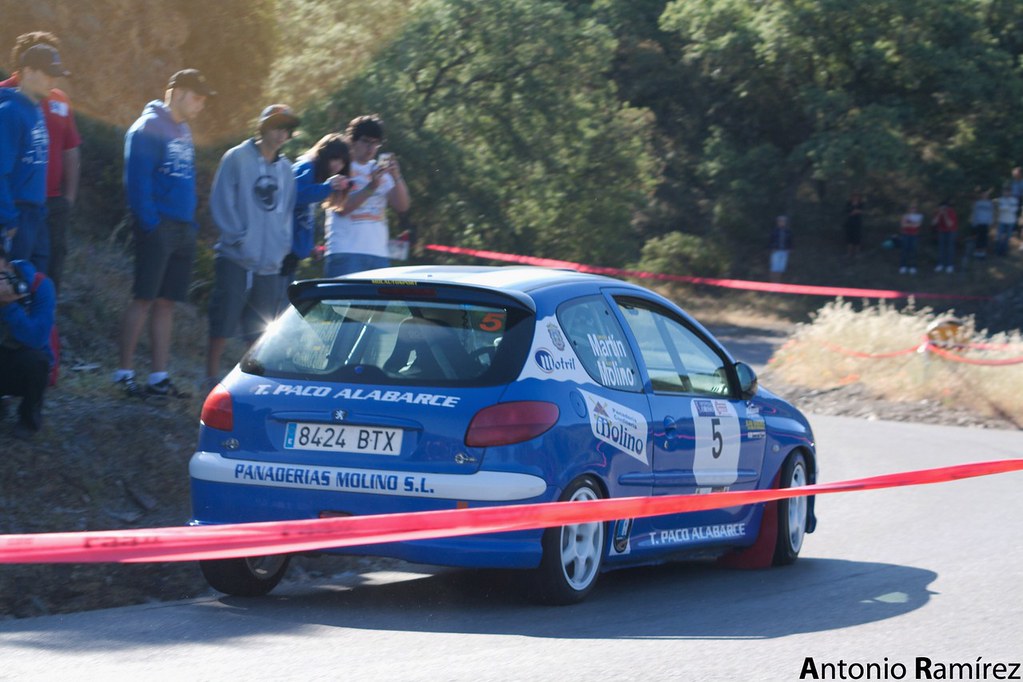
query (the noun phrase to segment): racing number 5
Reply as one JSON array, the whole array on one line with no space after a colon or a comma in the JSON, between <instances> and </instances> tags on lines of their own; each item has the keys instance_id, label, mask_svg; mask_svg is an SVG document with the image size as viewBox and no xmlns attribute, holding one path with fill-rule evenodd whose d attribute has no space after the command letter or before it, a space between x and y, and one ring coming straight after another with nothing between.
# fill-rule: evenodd
<instances>
[{"instance_id":1,"label":"racing number 5","mask_svg":"<svg viewBox=\"0 0 1023 682\"><path fill-rule=\"evenodd\" d=\"M504 315L500 313L487 313L482 319L479 325L479 329L483 331L494 332L501 330L504 322Z\"/></svg>"},{"instance_id":2,"label":"racing number 5","mask_svg":"<svg viewBox=\"0 0 1023 682\"><path fill-rule=\"evenodd\" d=\"M720 457L723 449L723 437L719 430L720 423L720 419L716 417L711 419L712 431L712 440L714 441L714 445L712 449L712 457L716 459Z\"/></svg>"}]
</instances>

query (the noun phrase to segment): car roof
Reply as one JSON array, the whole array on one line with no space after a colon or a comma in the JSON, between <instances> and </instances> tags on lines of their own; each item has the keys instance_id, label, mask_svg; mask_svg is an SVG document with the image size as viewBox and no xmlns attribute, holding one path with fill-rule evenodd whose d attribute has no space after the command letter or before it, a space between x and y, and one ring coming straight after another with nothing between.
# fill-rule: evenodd
<instances>
[{"instance_id":1,"label":"car roof","mask_svg":"<svg viewBox=\"0 0 1023 682\"><path fill-rule=\"evenodd\" d=\"M631 286L626 283L609 277L570 270L529 266L469 266L447 265L423 265L383 268L354 274L338 279L345 280L397 280L455 284L521 292L526 293L551 286L575 283L597 285L619 284Z\"/></svg>"}]
</instances>

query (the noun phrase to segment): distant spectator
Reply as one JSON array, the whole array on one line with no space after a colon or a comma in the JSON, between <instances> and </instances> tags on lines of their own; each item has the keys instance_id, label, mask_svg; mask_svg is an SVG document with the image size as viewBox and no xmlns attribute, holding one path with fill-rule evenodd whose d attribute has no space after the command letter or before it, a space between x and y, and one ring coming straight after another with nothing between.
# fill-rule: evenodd
<instances>
[{"instance_id":1,"label":"distant spectator","mask_svg":"<svg viewBox=\"0 0 1023 682\"><path fill-rule=\"evenodd\" d=\"M275 104L265 108L260 115L257 135L227 151L222 158L214 179L210 200L211 212L221 234L215 246L215 280L209 308L209 333L206 376L203 391L211 390L220 376L220 361L228 338L235 336L240 325L243 339L251 344L279 312L285 290L280 270L292 246L292 222L296 196L296 182L291 162L279 152L299 124L299 119L287 105Z\"/></svg>"},{"instance_id":2,"label":"distant spectator","mask_svg":"<svg viewBox=\"0 0 1023 682\"><path fill-rule=\"evenodd\" d=\"M155 100L147 104L141 116L129 129L125 137L125 160L124 179L128 201L134 221L135 271L132 300L125 312L121 327L119 369L114 372L113 380L123 386L127 396L141 398L149 396L186 398L190 395L171 383L168 369L175 303L186 301L194 261L197 227L195 216L197 201L193 143L189 124L204 108L207 98L216 94L198 70L186 69L174 74L169 81L163 101ZM135 383L134 354L143 326L151 310L150 325L152 364L145 390Z\"/></svg>"},{"instance_id":3,"label":"distant spectator","mask_svg":"<svg viewBox=\"0 0 1023 682\"><path fill-rule=\"evenodd\" d=\"M388 248L389 230L386 210L388 206L400 213L408 209L410 202L409 193L396 158L391 154L377 162L376 155L385 141L383 123L376 115L358 116L350 122L346 132L352 152L351 176L355 183L352 192L345 198L344 205L328 212L327 226L325 276L335 277L359 271L389 266Z\"/></svg>"},{"instance_id":4,"label":"distant spectator","mask_svg":"<svg viewBox=\"0 0 1023 682\"><path fill-rule=\"evenodd\" d=\"M950 199L946 199L940 205L932 221L932 227L936 230L938 239L938 262L934 272L944 272L951 275L954 271L955 241L958 228L958 218L956 212L952 206Z\"/></svg>"},{"instance_id":5,"label":"distant spectator","mask_svg":"<svg viewBox=\"0 0 1023 682\"><path fill-rule=\"evenodd\" d=\"M49 249L49 261L47 274L59 291L67 250L67 234L71 209L76 201L80 172L80 147L81 141L68 96L61 89L53 88L46 97L41 98L39 103L43 112L49 138L46 180L46 219ZM24 51L37 44L47 45L59 51L61 46L58 38L51 33L38 31L20 35L12 52L12 64L19 64ZM20 72L16 71L10 78L0 83L0 87L15 87L19 85Z\"/></svg>"},{"instance_id":6,"label":"distant spectator","mask_svg":"<svg viewBox=\"0 0 1023 682\"><path fill-rule=\"evenodd\" d=\"M848 257L855 257L859 255L863 236L863 213L865 209L865 202L860 192L853 192L845 207L845 213L844 230Z\"/></svg>"},{"instance_id":7,"label":"distant spectator","mask_svg":"<svg viewBox=\"0 0 1023 682\"><path fill-rule=\"evenodd\" d=\"M1012 195L1017 201L1017 217L1016 222L1017 230L1021 231L1020 236L1023 237L1023 167L1018 166L1013 168L1011 172L1010 183Z\"/></svg>"},{"instance_id":8,"label":"distant spectator","mask_svg":"<svg viewBox=\"0 0 1023 682\"><path fill-rule=\"evenodd\" d=\"M771 232L769 241L770 257L770 281L775 282L780 282L787 268L790 251L793 247L793 235L786 215L778 215Z\"/></svg>"},{"instance_id":9,"label":"distant spectator","mask_svg":"<svg viewBox=\"0 0 1023 682\"><path fill-rule=\"evenodd\" d=\"M58 51L49 45L37 44L23 51L19 60L19 80L17 88L0 88L0 235L4 240L6 249L13 259L31 260L37 269L46 272L49 268L49 233L46 223L46 172L49 149L49 134L38 104L50 94L58 77L70 75L63 67Z\"/></svg>"},{"instance_id":10,"label":"distant spectator","mask_svg":"<svg viewBox=\"0 0 1023 682\"><path fill-rule=\"evenodd\" d=\"M1009 240L1018 219L1019 202L1012 194L1011 185L1005 185L1001 197L995 201L997 213L998 224L995 242L995 254L999 256L1007 256Z\"/></svg>"},{"instance_id":11,"label":"distant spectator","mask_svg":"<svg viewBox=\"0 0 1023 682\"><path fill-rule=\"evenodd\" d=\"M49 343L55 316L56 297L52 281L38 272L30 261L9 259L7 253L0 246L0 395L21 396L18 420L11 435L24 440L31 439L41 426L43 400L53 358Z\"/></svg>"},{"instance_id":12,"label":"distant spectator","mask_svg":"<svg viewBox=\"0 0 1023 682\"><path fill-rule=\"evenodd\" d=\"M326 135L296 161L293 168L296 182L296 197L293 224L293 235L291 251L285 258L281 273L289 281L294 275L299 261L311 255L315 240L315 212L317 205L322 203L334 192L342 192L348 188L350 181L347 177L351 161L350 150L342 135L337 132Z\"/></svg>"},{"instance_id":13,"label":"distant spectator","mask_svg":"<svg viewBox=\"0 0 1023 682\"><path fill-rule=\"evenodd\" d=\"M900 221L901 254L899 274L917 274L916 264L919 233L924 218L918 208L918 202L914 200L909 205L907 211L902 217Z\"/></svg>"},{"instance_id":14,"label":"distant spectator","mask_svg":"<svg viewBox=\"0 0 1023 682\"><path fill-rule=\"evenodd\" d=\"M973 243L973 257L979 259L986 258L988 235L994 216L994 204L990 198L991 190L978 188L976 198L973 203L970 220Z\"/></svg>"}]
</instances>

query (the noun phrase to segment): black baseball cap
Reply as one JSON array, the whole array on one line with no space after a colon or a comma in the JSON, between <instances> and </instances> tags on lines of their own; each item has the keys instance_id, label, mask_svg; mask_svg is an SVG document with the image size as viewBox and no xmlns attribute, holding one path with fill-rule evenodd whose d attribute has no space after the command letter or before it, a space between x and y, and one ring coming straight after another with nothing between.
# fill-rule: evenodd
<instances>
[{"instance_id":1,"label":"black baseball cap","mask_svg":"<svg viewBox=\"0 0 1023 682\"><path fill-rule=\"evenodd\" d=\"M72 74L63 67L59 53L54 47L44 44L36 44L24 51L20 58L20 67L27 67L44 72L51 76L58 77L66 77Z\"/></svg>"},{"instance_id":2,"label":"black baseball cap","mask_svg":"<svg viewBox=\"0 0 1023 682\"><path fill-rule=\"evenodd\" d=\"M272 128L285 128L294 129L299 125L300 120L289 106L284 104L274 104L266 107L262 112L259 119L259 129L264 130Z\"/></svg>"},{"instance_id":3,"label":"black baseball cap","mask_svg":"<svg viewBox=\"0 0 1023 682\"><path fill-rule=\"evenodd\" d=\"M184 69L173 74L168 82L167 89L181 88L188 89L199 95L208 96L214 96L218 93L211 88L203 74L198 69Z\"/></svg>"}]
</instances>

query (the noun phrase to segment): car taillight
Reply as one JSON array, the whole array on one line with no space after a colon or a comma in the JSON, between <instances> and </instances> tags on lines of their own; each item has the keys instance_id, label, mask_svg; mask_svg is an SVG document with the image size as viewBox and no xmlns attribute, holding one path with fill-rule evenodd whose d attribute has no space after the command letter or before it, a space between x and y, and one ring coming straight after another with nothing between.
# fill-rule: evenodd
<instances>
[{"instance_id":1,"label":"car taillight","mask_svg":"<svg viewBox=\"0 0 1023 682\"><path fill-rule=\"evenodd\" d=\"M559 419L559 409L554 403L535 401L522 401L497 404L480 410L473 418L466 432L465 443L467 447L486 447L515 444L537 437L551 428Z\"/></svg>"},{"instance_id":2,"label":"car taillight","mask_svg":"<svg viewBox=\"0 0 1023 682\"><path fill-rule=\"evenodd\" d=\"M207 397L202 407L201 418L202 423L208 427L226 431L233 430L233 411L231 395L225 387L218 384Z\"/></svg>"}]
</instances>

